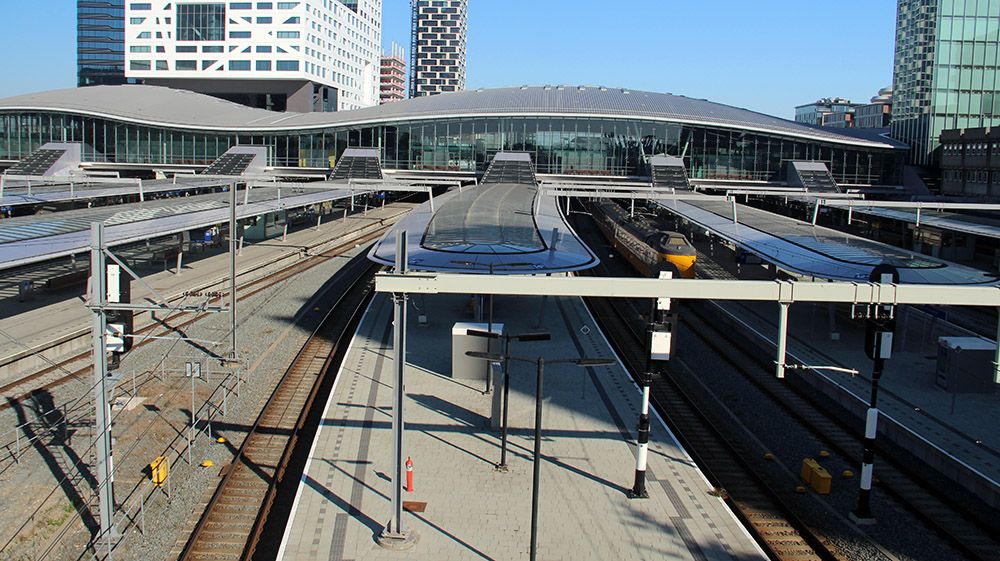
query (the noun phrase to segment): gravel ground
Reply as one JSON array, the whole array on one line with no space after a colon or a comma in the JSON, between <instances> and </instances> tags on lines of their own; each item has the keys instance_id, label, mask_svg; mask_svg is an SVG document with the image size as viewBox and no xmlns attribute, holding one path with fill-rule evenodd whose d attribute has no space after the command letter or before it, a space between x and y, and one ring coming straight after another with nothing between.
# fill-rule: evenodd
<instances>
[{"instance_id":1,"label":"gravel ground","mask_svg":"<svg viewBox=\"0 0 1000 561\"><path fill-rule=\"evenodd\" d=\"M729 441L736 443L749 463L758 471L774 481L782 481L790 489L799 484L798 473L801 460L807 457L817 457L820 450L825 450L822 439L805 430L789 415L775 408L771 400L749 382L739 368L756 368L749 360L735 365L691 333L684 324L684 304L679 304L680 319L676 358L672 362L672 375L683 380L685 386L698 397L700 407L718 418L738 419L738 423L727 423ZM800 515L811 525L826 532L831 541L851 560L872 560L929 561L965 559L963 555L946 543L944 539L894 500L876 489L873 495L873 509L878 521L876 525L863 528L853 525L846 515L856 505L858 478L844 480L839 475L847 468L859 472L854 464L832 453L822 463L835 477L832 494L824 496L809 493L791 496L793 503L800 507ZM588 233L578 226L576 231L588 238L613 274L626 275L629 271L623 259L611 256L610 250L596 230ZM776 461L765 461L762 456L766 450L776 455ZM648 303L641 303L639 309L645 310Z\"/></svg>"},{"instance_id":2,"label":"gravel ground","mask_svg":"<svg viewBox=\"0 0 1000 561\"><path fill-rule=\"evenodd\" d=\"M185 361L200 360L208 379L195 382L195 402L199 408L212 392L221 407L220 383L235 385L234 372L205 357L205 349L225 355L228 314L213 314L183 329L185 336L196 340L224 342L215 349L208 343L182 343L160 340L130 353L119 370L123 378L116 389L115 474L116 502L131 507L135 526L128 529L113 556L119 559L165 559L176 544L183 541L218 481L220 468L230 461L271 390L309 334L292 320L315 293L348 259L334 257L301 274L258 293L240 303L240 355L249 369L238 392L226 399L227 415L214 419L211 439L204 432L198 436L192 456L193 465L187 464L187 440L191 402L191 382L183 374ZM65 473L73 463L90 464L91 427L77 427L68 441L46 437L21 463L0 471L0 507L6 521L23 521L36 512L33 529L21 533L11 546L0 552L0 559L34 559L59 533L58 545L45 559L82 559L91 536L74 513L71 501L91 505L92 487L86 479L67 482L53 493L57 473ZM145 505L146 534L139 533L138 488L148 489L148 463L159 454L168 456L171 466L171 498L158 491ZM68 414L69 420L91 421L88 379L66 385L41 398L38 409L49 410L51 403L68 404L79 398L78 411ZM0 415L3 426L12 426L16 415L26 420L36 418L32 411L13 408ZM1 548L17 528L8 523L0 532ZM133 370L136 374L137 399L131 400ZM200 468L202 460L212 460L214 467ZM35 500L25 501L20 491L27 491ZM348 258L364 250L359 246L348 253ZM52 491L52 496L38 508L39 501ZM223 445L214 441L218 435L228 439ZM29 469L43 464L47 469Z\"/></svg>"}]
</instances>

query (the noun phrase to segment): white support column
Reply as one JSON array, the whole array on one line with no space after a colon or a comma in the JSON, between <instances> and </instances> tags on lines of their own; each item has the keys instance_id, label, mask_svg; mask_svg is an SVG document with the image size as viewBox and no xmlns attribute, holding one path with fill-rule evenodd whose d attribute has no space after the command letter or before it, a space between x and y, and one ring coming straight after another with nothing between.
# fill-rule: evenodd
<instances>
[{"instance_id":1,"label":"white support column","mask_svg":"<svg viewBox=\"0 0 1000 561\"><path fill-rule=\"evenodd\" d=\"M138 186L139 198L140 202L144 202L144 196L143 183L142 178L138 179Z\"/></svg>"},{"instance_id":2,"label":"white support column","mask_svg":"<svg viewBox=\"0 0 1000 561\"><path fill-rule=\"evenodd\" d=\"M738 224L737 204L735 196L731 198L732 210L732 216L733 222L734 224Z\"/></svg>"},{"instance_id":3,"label":"white support column","mask_svg":"<svg viewBox=\"0 0 1000 561\"><path fill-rule=\"evenodd\" d=\"M435 212L435 207L433 193L432 191L433 187L429 186L428 185L427 190L430 207L432 214Z\"/></svg>"},{"instance_id":4,"label":"white support column","mask_svg":"<svg viewBox=\"0 0 1000 561\"><path fill-rule=\"evenodd\" d=\"M779 302L779 311L778 334L776 365L776 377L782 380L785 376L785 361L786 355L787 333L788 310L790 305L788 302Z\"/></svg>"},{"instance_id":5,"label":"white support column","mask_svg":"<svg viewBox=\"0 0 1000 561\"><path fill-rule=\"evenodd\" d=\"M920 226L921 214L921 207L917 205L916 211L915 209L916 215L915 226L918 227Z\"/></svg>"},{"instance_id":6,"label":"white support column","mask_svg":"<svg viewBox=\"0 0 1000 561\"><path fill-rule=\"evenodd\" d=\"M847 223L849 226L852 222L853 214L853 205L849 206L848 207L848 212Z\"/></svg>"},{"instance_id":7,"label":"white support column","mask_svg":"<svg viewBox=\"0 0 1000 561\"><path fill-rule=\"evenodd\" d=\"M817 225L818 216L820 207L819 199L818 201L817 199L814 205L812 217L812 225L815 226Z\"/></svg>"}]
</instances>

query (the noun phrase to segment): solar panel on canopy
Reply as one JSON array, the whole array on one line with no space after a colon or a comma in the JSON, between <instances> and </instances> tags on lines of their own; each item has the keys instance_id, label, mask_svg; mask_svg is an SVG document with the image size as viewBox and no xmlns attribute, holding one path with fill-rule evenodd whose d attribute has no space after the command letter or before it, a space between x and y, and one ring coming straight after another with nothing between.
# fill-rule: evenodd
<instances>
[{"instance_id":1,"label":"solar panel on canopy","mask_svg":"<svg viewBox=\"0 0 1000 561\"><path fill-rule=\"evenodd\" d=\"M19 175L42 176L66 153L66 150L60 149L39 149L7 169L6 173L9 175Z\"/></svg>"},{"instance_id":2,"label":"solar panel on canopy","mask_svg":"<svg viewBox=\"0 0 1000 561\"><path fill-rule=\"evenodd\" d=\"M360 179L383 179L379 158L379 153L377 149L347 148L337 162L331 175L331 180Z\"/></svg>"},{"instance_id":3,"label":"solar panel on canopy","mask_svg":"<svg viewBox=\"0 0 1000 561\"><path fill-rule=\"evenodd\" d=\"M254 159L255 155L248 153L225 153L218 158L200 173L208 175L216 175L239 176L245 172Z\"/></svg>"},{"instance_id":4,"label":"solar panel on canopy","mask_svg":"<svg viewBox=\"0 0 1000 561\"><path fill-rule=\"evenodd\" d=\"M494 157L480 183L517 183L535 185L536 181L534 167L528 153L514 152L498 152Z\"/></svg>"}]
</instances>

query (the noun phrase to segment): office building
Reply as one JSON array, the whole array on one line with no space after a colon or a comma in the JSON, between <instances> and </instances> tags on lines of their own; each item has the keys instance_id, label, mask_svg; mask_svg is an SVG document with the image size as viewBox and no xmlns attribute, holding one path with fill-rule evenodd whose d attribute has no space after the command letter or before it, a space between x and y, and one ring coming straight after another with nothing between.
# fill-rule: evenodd
<instances>
[{"instance_id":1,"label":"office building","mask_svg":"<svg viewBox=\"0 0 1000 561\"><path fill-rule=\"evenodd\" d=\"M891 133L894 138L910 145L909 162L918 165L937 165L939 156L939 137L944 129L984 128L996 124L1000 113L998 53L1000 42L1000 3L944 0L898 0L894 70Z\"/></svg>"},{"instance_id":2,"label":"office building","mask_svg":"<svg viewBox=\"0 0 1000 561\"><path fill-rule=\"evenodd\" d=\"M880 89L877 96L872 97L869 104L856 105L854 113L854 128L883 128L888 127L891 119L892 101L892 87L886 87Z\"/></svg>"},{"instance_id":3,"label":"office building","mask_svg":"<svg viewBox=\"0 0 1000 561\"><path fill-rule=\"evenodd\" d=\"M411 36L410 97L417 97L465 89L466 71L466 55L468 16L468 0L411 0Z\"/></svg>"},{"instance_id":4,"label":"office building","mask_svg":"<svg viewBox=\"0 0 1000 561\"><path fill-rule=\"evenodd\" d=\"M822 98L812 103L795 107L795 121L801 123L822 126L828 126L840 128L849 128L853 126L852 121L855 105L849 99L835 97L831 98Z\"/></svg>"},{"instance_id":5,"label":"office building","mask_svg":"<svg viewBox=\"0 0 1000 561\"><path fill-rule=\"evenodd\" d=\"M403 49L393 42L389 54L383 54L381 58L380 87L380 104L390 103L406 98L405 66Z\"/></svg>"},{"instance_id":6,"label":"office building","mask_svg":"<svg viewBox=\"0 0 1000 561\"><path fill-rule=\"evenodd\" d=\"M113 85L134 82L125 78L125 45L124 24L125 0L77 0L77 60L78 86L103 85Z\"/></svg>"},{"instance_id":7,"label":"office building","mask_svg":"<svg viewBox=\"0 0 1000 561\"><path fill-rule=\"evenodd\" d=\"M126 8L126 76L150 85L160 85L204 93L246 105L273 110L303 112L347 110L376 105L379 98L379 60L381 52L381 0L355 0L184 2L161 0L138 2L128 0Z\"/></svg>"}]
</instances>

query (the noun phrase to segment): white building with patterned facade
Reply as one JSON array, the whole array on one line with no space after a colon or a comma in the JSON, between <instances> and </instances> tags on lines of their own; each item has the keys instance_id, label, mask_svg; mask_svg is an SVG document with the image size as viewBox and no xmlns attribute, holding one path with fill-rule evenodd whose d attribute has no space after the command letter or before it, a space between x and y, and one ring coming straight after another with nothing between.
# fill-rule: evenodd
<instances>
[{"instance_id":1,"label":"white building with patterned facade","mask_svg":"<svg viewBox=\"0 0 1000 561\"><path fill-rule=\"evenodd\" d=\"M378 104L381 45L381 0L220 1L153 0L144 2L127 2L125 16L126 76L146 83L200 92L250 106L280 111L308 112L349 110Z\"/></svg>"}]
</instances>

